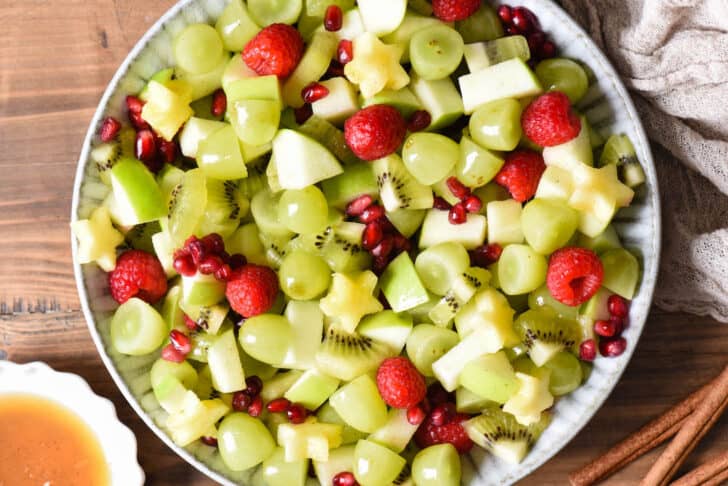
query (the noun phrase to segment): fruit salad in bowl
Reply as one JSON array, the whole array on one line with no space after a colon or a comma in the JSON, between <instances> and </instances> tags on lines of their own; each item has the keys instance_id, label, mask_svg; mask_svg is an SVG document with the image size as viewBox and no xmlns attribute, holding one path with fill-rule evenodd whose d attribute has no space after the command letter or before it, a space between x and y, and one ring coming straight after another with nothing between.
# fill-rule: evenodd
<instances>
[{"instance_id":1,"label":"fruit salad in bowl","mask_svg":"<svg viewBox=\"0 0 728 486\"><path fill-rule=\"evenodd\" d=\"M515 5L466 0L231 0L186 0L173 7L139 42L114 78L90 128L78 168L71 225L77 281L89 327L107 367L134 408L166 443L197 468L224 484L298 485L507 484L527 474L561 448L598 408L620 376L638 340L649 307L659 251L659 207L651 156L632 104L607 61L576 25L551 2L531 0Z\"/></svg>"}]
</instances>

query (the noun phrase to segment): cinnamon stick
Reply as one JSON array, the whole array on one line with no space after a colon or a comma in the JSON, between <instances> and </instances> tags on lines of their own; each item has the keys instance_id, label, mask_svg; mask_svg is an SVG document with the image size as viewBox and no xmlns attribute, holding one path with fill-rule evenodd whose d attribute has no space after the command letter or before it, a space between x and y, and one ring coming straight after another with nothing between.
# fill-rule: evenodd
<instances>
[{"instance_id":1,"label":"cinnamon stick","mask_svg":"<svg viewBox=\"0 0 728 486\"><path fill-rule=\"evenodd\" d=\"M653 420L614 446L603 455L580 469L571 473L569 479L572 486L589 486L609 476L641 456L664 442L677 433L684 422L697 405L702 402L707 394L715 385L717 378L713 380L691 394L657 418Z\"/></svg>"},{"instance_id":2,"label":"cinnamon stick","mask_svg":"<svg viewBox=\"0 0 728 486\"><path fill-rule=\"evenodd\" d=\"M728 364L719 376L715 385L708 393L705 398L696 408L662 454L654 464L640 484L642 486L665 486L700 440L709 430L728 405Z\"/></svg>"},{"instance_id":3,"label":"cinnamon stick","mask_svg":"<svg viewBox=\"0 0 728 486\"><path fill-rule=\"evenodd\" d=\"M671 486L698 486L707 484L712 481L719 480L721 475L728 474L728 450L711 460L699 466L672 483Z\"/></svg>"},{"instance_id":4,"label":"cinnamon stick","mask_svg":"<svg viewBox=\"0 0 728 486\"><path fill-rule=\"evenodd\" d=\"M715 476L702 485L700 486L725 486L726 482L728 482L728 468L721 473L719 475Z\"/></svg>"}]
</instances>

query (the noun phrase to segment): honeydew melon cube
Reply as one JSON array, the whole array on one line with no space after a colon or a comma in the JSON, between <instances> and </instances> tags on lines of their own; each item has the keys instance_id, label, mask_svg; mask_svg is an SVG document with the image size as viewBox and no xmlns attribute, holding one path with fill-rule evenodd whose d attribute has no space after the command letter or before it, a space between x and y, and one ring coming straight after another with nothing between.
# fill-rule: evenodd
<instances>
[{"instance_id":1,"label":"honeydew melon cube","mask_svg":"<svg viewBox=\"0 0 728 486\"><path fill-rule=\"evenodd\" d=\"M379 393L376 385L370 376L365 374L353 380L340 388L330 397L329 402L339 415L345 422L358 430L372 433L385 424L387 419L387 408Z\"/></svg>"},{"instance_id":2,"label":"honeydew melon cube","mask_svg":"<svg viewBox=\"0 0 728 486\"><path fill-rule=\"evenodd\" d=\"M506 402L520 388L515 373L504 351L502 350L496 353L484 355L468 363L463 369L460 376L460 384L467 389L486 399L494 401L501 404Z\"/></svg>"},{"instance_id":3,"label":"honeydew melon cube","mask_svg":"<svg viewBox=\"0 0 728 486\"><path fill-rule=\"evenodd\" d=\"M465 114L471 114L479 107L488 102L504 98L521 98L540 94L543 90L537 78L531 69L519 58L514 58L469 74L463 75L458 78Z\"/></svg>"},{"instance_id":4,"label":"honeydew melon cube","mask_svg":"<svg viewBox=\"0 0 728 486\"><path fill-rule=\"evenodd\" d=\"M377 104L386 104L394 107L402 113L403 117L407 118L422 107L419 101L407 86L397 90L385 89L381 91L373 96L362 101L362 106L365 107Z\"/></svg>"},{"instance_id":5,"label":"honeydew melon cube","mask_svg":"<svg viewBox=\"0 0 728 486\"><path fill-rule=\"evenodd\" d=\"M520 424L526 426L537 423L541 418L541 412L552 406L554 401L553 397L549 391L549 376L550 372L541 373L539 378L524 373L516 372L515 376L520 383L518 390L503 406L503 411L512 414Z\"/></svg>"},{"instance_id":6,"label":"honeydew melon cube","mask_svg":"<svg viewBox=\"0 0 728 486\"><path fill-rule=\"evenodd\" d=\"M291 462L285 461L285 450L279 446L261 465L262 475L266 486L304 486L306 482L308 470L308 459L302 459Z\"/></svg>"},{"instance_id":7,"label":"honeydew melon cube","mask_svg":"<svg viewBox=\"0 0 728 486\"><path fill-rule=\"evenodd\" d=\"M400 453L404 450L411 440L419 426L417 425L411 425L407 419L407 413L406 409L391 408L388 414L386 423L370 435L367 440L374 442L387 447L396 453Z\"/></svg>"},{"instance_id":8,"label":"honeydew melon cube","mask_svg":"<svg viewBox=\"0 0 728 486\"><path fill-rule=\"evenodd\" d=\"M463 52L469 71L473 73L512 58L518 57L524 61L528 61L530 57L530 52L526 38L520 35L514 35L499 38L489 41L465 44Z\"/></svg>"},{"instance_id":9,"label":"honeydew melon cube","mask_svg":"<svg viewBox=\"0 0 728 486\"><path fill-rule=\"evenodd\" d=\"M187 122L181 131L179 137L180 148L183 155L192 158L196 158L200 141L202 141L213 133L227 126L227 123L200 118L192 116Z\"/></svg>"},{"instance_id":10,"label":"honeydew melon cube","mask_svg":"<svg viewBox=\"0 0 728 486\"><path fill-rule=\"evenodd\" d=\"M366 317L359 324L356 329L359 334L379 342L385 343L397 353L401 352L413 327L412 317L407 313L398 314L392 310L385 310Z\"/></svg>"},{"instance_id":11,"label":"honeydew melon cube","mask_svg":"<svg viewBox=\"0 0 728 486\"><path fill-rule=\"evenodd\" d=\"M231 393L245 388L245 376L235 336L232 328L221 333L209 348L207 354L208 363L212 378L213 387L217 390L223 393Z\"/></svg>"},{"instance_id":12,"label":"honeydew melon cube","mask_svg":"<svg viewBox=\"0 0 728 486\"><path fill-rule=\"evenodd\" d=\"M407 0L359 0L357 2L362 20L365 30L378 36L382 36L390 33L397 29L403 21L407 7Z\"/></svg>"},{"instance_id":13,"label":"honeydew melon cube","mask_svg":"<svg viewBox=\"0 0 728 486\"><path fill-rule=\"evenodd\" d=\"M109 208L112 218L115 211L123 222L133 225L152 221L166 216L167 210L163 195L154 177L142 162L132 158L123 158L114 165L110 172L110 179L112 188L114 209Z\"/></svg>"},{"instance_id":14,"label":"honeydew melon cube","mask_svg":"<svg viewBox=\"0 0 728 486\"><path fill-rule=\"evenodd\" d=\"M467 249L473 249L483 244L486 232L486 217L478 214L469 213L465 223L457 225L452 225L448 219L448 211L435 209L431 209L427 213L423 222L420 236L419 245L420 248L426 248L440 243L449 242L454 242L462 244Z\"/></svg>"},{"instance_id":15,"label":"honeydew melon cube","mask_svg":"<svg viewBox=\"0 0 728 486\"><path fill-rule=\"evenodd\" d=\"M321 343L321 337L323 333L323 314L317 301L292 301L288 303L284 314L290 324L293 344L281 363L281 367L307 370L313 368L315 364L315 355Z\"/></svg>"},{"instance_id":16,"label":"honeydew melon cube","mask_svg":"<svg viewBox=\"0 0 728 486\"><path fill-rule=\"evenodd\" d=\"M426 215L426 211L418 209L399 209L391 212L386 212L386 217L404 237L410 238L419 228Z\"/></svg>"},{"instance_id":17,"label":"honeydew melon cube","mask_svg":"<svg viewBox=\"0 0 728 486\"><path fill-rule=\"evenodd\" d=\"M573 183L571 174L566 170L550 164L545 170L540 179L535 196L536 198L545 199L569 200L573 191Z\"/></svg>"},{"instance_id":18,"label":"honeydew melon cube","mask_svg":"<svg viewBox=\"0 0 728 486\"><path fill-rule=\"evenodd\" d=\"M174 136L182 125L194 114L189 105L191 99L188 97L183 97L163 84L155 81L150 81L147 86L147 93L148 99L143 108L141 114L142 118L158 133L166 140L172 140Z\"/></svg>"},{"instance_id":19,"label":"honeydew melon cube","mask_svg":"<svg viewBox=\"0 0 728 486\"><path fill-rule=\"evenodd\" d=\"M293 130L287 129L280 129L273 140L272 147L273 154L275 158L276 170L281 188L286 189L302 189L308 186L342 173L343 169L334 156L322 145L312 139Z\"/></svg>"},{"instance_id":20,"label":"honeydew melon cube","mask_svg":"<svg viewBox=\"0 0 728 486\"><path fill-rule=\"evenodd\" d=\"M509 199L504 201L492 201L487 204L486 215L488 222L488 242L503 245L514 243L520 243L524 241L524 237L521 222L521 217L522 207L521 203L513 199Z\"/></svg>"},{"instance_id":21,"label":"honeydew melon cube","mask_svg":"<svg viewBox=\"0 0 728 486\"><path fill-rule=\"evenodd\" d=\"M437 80L425 80L421 78L412 70L410 74L411 81L409 87L422 105L423 109L427 110L431 117L431 122L427 130L436 130L449 125L462 116L464 111L463 101L453 81L448 77Z\"/></svg>"},{"instance_id":22,"label":"honeydew melon cube","mask_svg":"<svg viewBox=\"0 0 728 486\"><path fill-rule=\"evenodd\" d=\"M502 337L492 328L485 328L476 330L463 339L440 358L431 365L435 376L447 391L453 391L458 387L460 374L467 363L485 354L494 353L503 348L504 344Z\"/></svg>"},{"instance_id":23,"label":"honeydew melon cube","mask_svg":"<svg viewBox=\"0 0 728 486\"><path fill-rule=\"evenodd\" d=\"M481 412L484 409L490 406L494 406L495 402L484 398L463 387L458 387L455 392L456 410L460 413L476 414Z\"/></svg>"},{"instance_id":24,"label":"honeydew melon cube","mask_svg":"<svg viewBox=\"0 0 728 486\"><path fill-rule=\"evenodd\" d=\"M315 368L310 368L285 392L284 397L292 402L301 404L310 410L314 410L321 406L338 388L340 381L336 378L327 375Z\"/></svg>"},{"instance_id":25,"label":"honeydew melon cube","mask_svg":"<svg viewBox=\"0 0 728 486\"><path fill-rule=\"evenodd\" d=\"M544 148L542 153L544 161L547 166L554 166L562 169L569 173L573 172L582 165L593 166L593 153L590 141L588 128L586 125L586 119L582 117L582 127L577 137L565 143L558 145Z\"/></svg>"},{"instance_id":26,"label":"honeydew melon cube","mask_svg":"<svg viewBox=\"0 0 728 486\"><path fill-rule=\"evenodd\" d=\"M340 125L348 118L357 112L359 108L358 96L355 87L345 77L335 77L318 83L328 89L328 95L312 103L311 107L314 115L318 116L336 125Z\"/></svg>"},{"instance_id":27,"label":"honeydew melon cube","mask_svg":"<svg viewBox=\"0 0 728 486\"><path fill-rule=\"evenodd\" d=\"M382 274L379 279L379 285L382 291L393 311L398 312L402 312L415 307L428 301L429 299L428 294L418 276L413 263L407 252L403 252L391 261Z\"/></svg>"},{"instance_id":28,"label":"honeydew melon cube","mask_svg":"<svg viewBox=\"0 0 728 486\"><path fill-rule=\"evenodd\" d=\"M589 237L582 234L579 235L577 241L577 246L583 247L593 250L595 253L600 254L608 250L614 249L623 247L618 235L614 227L611 224L606 227L602 233L594 237Z\"/></svg>"},{"instance_id":29,"label":"honeydew melon cube","mask_svg":"<svg viewBox=\"0 0 728 486\"><path fill-rule=\"evenodd\" d=\"M640 267L636 257L622 248L607 251L600 256L604 269L604 274L602 286L627 299L632 299L636 290L639 279Z\"/></svg>"},{"instance_id":30,"label":"honeydew melon cube","mask_svg":"<svg viewBox=\"0 0 728 486\"><path fill-rule=\"evenodd\" d=\"M289 388L304 374L299 370L281 371L265 381L261 393L261 397L266 403L276 398L282 397Z\"/></svg>"}]
</instances>

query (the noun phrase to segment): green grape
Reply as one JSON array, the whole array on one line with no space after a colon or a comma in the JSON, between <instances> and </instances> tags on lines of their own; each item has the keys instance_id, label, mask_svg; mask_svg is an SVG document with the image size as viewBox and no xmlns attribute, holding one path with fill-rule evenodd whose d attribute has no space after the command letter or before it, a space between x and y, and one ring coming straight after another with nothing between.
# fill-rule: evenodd
<instances>
[{"instance_id":1,"label":"green grape","mask_svg":"<svg viewBox=\"0 0 728 486\"><path fill-rule=\"evenodd\" d=\"M561 351L543 365L543 366L551 371L549 385L549 391L555 396L559 396L567 394L579 387L582 381L583 375L581 366L579 361L572 353L565 351Z\"/></svg>"},{"instance_id":2,"label":"green grape","mask_svg":"<svg viewBox=\"0 0 728 486\"><path fill-rule=\"evenodd\" d=\"M238 412L227 415L220 424L218 430L218 449L225 465L233 471L242 471L261 463L272 454L276 446L273 438L268 430L260 420L247 414Z\"/></svg>"},{"instance_id":3,"label":"green grape","mask_svg":"<svg viewBox=\"0 0 728 486\"><path fill-rule=\"evenodd\" d=\"M535 73L544 89L550 91L555 90L560 91L567 95L572 104L578 102L585 94L588 88L588 79L585 71L579 64L571 60L562 58L554 58L542 61L535 67Z\"/></svg>"},{"instance_id":4,"label":"green grape","mask_svg":"<svg viewBox=\"0 0 728 486\"><path fill-rule=\"evenodd\" d=\"M214 69L221 61L224 53L222 40L214 28L206 24L191 24L180 32L175 39L173 45L173 51L176 64L185 71L190 73L197 74L205 73Z\"/></svg>"},{"instance_id":5,"label":"green grape","mask_svg":"<svg viewBox=\"0 0 728 486\"><path fill-rule=\"evenodd\" d=\"M325 196L317 187L312 185L302 189L293 189L284 191L278 203L278 218L280 222L293 232L304 234L314 234L319 233L327 227L329 212Z\"/></svg>"},{"instance_id":6,"label":"green grape","mask_svg":"<svg viewBox=\"0 0 728 486\"><path fill-rule=\"evenodd\" d=\"M406 463L406 460L386 447L367 440L360 440L355 447L354 460L354 474L358 482L363 485L385 485L390 484L395 480Z\"/></svg>"},{"instance_id":7,"label":"green grape","mask_svg":"<svg viewBox=\"0 0 728 486\"><path fill-rule=\"evenodd\" d=\"M111 341L115 349L120 353L135 356L151 353L162 345L168 333L168 327L161 315L151 306L143 300L136 298L131 298L119 306L114 315L110 325Z\"/></svg>"},{"instance_id":8,"label":"green grape","mask_svg":"<svg viewBox=\"0 0 728 486\"><path fill-rule=\"evenodd\" d=\"M207 177L225 180L232 180L247 177L247 170L241 154L239 142L233 126L225 125L224 127L214 132L199 142L196 158L197 164L204 172Z\"/></svg>"},{"instance_id":9,"label":"green grape","mask_svg":"<svg viewBox=\"0 0 728 486\"><path fill-rule=\"evenodd\" d=\"M241 346L246 353L258 361L274 365L281 363L292 346L293 335L290 324L284 316L270 314L262 314L245 320L240 330L238 338Z\"/></svg>"},{"instance_id":10,"label":"green grape","mask_svg":"<svg viewBox=\"0 0 728 486\"><path fill-rule=\"evenodd\" d=\"M150 381L153 388L157 386L164 379L169 376L177 378L184 387L188 389L192 389L196 386L198 379L197 371L186 361L180 363L176 363L159 358L153 365L150 371Z\"/></svg>"},{"instance_id":11,"label":"green grape","mask_svg":"<svg viewBox=\"0 0 728 486\"><path fill-rule=\"evenodd\" d=\"M279 101L259 99L236 100L229 111L230 116L230 120L238 137L242 142L255 146L263 145L271 141L277 132L280 120Z\"/></svg>"},{"instance_id":12,"label":"green grape","mask_svg":"<svg viewBox=\"0 0 728 486\"><path fill-rule=\"evenodd\" d=\"M528 306L532 309L537 309L544 306L550 307L563 317L570 319L577 319L579 312L579 307L569 306L555 300L545 284L532 292L528 295Z\"/></svg>"},{"instance_id":13,"label":"green grape","mask_svg":"<svg viewBox=\"0 0 728 486\"><path fill-rule=\"evenodd\" d=\"M504 98L486 104L478 108L472 115L469 122L469 128L471 136L475 142L488 149L508 151L512 150L517 146L522 134L520 119L521 115L521 105L517 100L510 98Z\"/></svg>"},{"instance_id":14,"label":"green grape","mask_svg":"<svg viewBox=\"0 0 728 486\"><path fill-rule=\"evenodd\" d=\"M300 15L303 7L303 0L248 0L247 3L249 11L251 15L258 25L267 26L275 23L294 24Z\"/></svg>"},{"instance_id":15,"label":"green grape","mask_svg":"<svg viewBox=\"0 0 728 486\"><path fill-rule=\"evenodd\" d=\"M459 456L457 451L453 445L448 443L444 443L431 446L424 449L417 453L412 464L412 476L415 482L419 486L456 486L460 485L461 475L461 465Z\"/></svg>"},{"instance_id":16,"label":"green grape","mask_svg":"<svg viewBox=\"0 0 728 486\"><path fill-rule=\"evenodd\" d=\"M373 432L383 425L387 419L387 408L378 391L377 386L370 376L366 374L353 380L336 391L328 400L331 405L345 422L358 430L365 432Z\"/></svg>"},{"instance_id":17,"label":"green grape","mask_svg":"<svg viewBox=\"0 0 728 486\"><path fill-rule=\"evenodd\" d=\"M243 50L248 41L252 39L261 29L252 19L248 11L246 4L240 0L232 0L219 16L215 26L223 42L225 49L235 52L239 52Z\"/></svg>"},{"instance_id":18,"label":"green grape","mask_svg":"<svg viewBox=\"0 0 728 486\"><path fill-rule=\"evenodd\" d=\"M446 25L442 24L420 30L411 37L409 47L410 60L413 68L420 78L427 80L435 80L444 78L453 73L460 63L463 55L464 44L463 39L457 31Z\"/></svg>"},{"instance_id":19,"label":"green grape","mask_svg":"<svg viewBox=\"0 0 728 486\"><path fill-rule=\"evenodd\" d=\"M526 204L521 213L521 223L524 236L527 242L533 249L542 254L547 255L567 244L574 234L578 225L578 214L563 201L546 199L534 199Z\"/></svg>"},{"instance_id":20,"label":"green grape","mask_svg":"<svg viewBox=\"0 0 728 486\"><path fill-rule=\"evenodd\" d=\"M502 24L493 7L487 3L483 2L478 10L473 14L464 20L455 22L455 27L462 36L466 44L477 42L494 40L500 38L504 35Z\"/></svg>"},{"instance_id":21,"label":"green grape","mask_svg":"<svg viewBox=\"0 0 728 486\"><path fill-rule=\"evenodd\" d=\"M331 280L331 272L327 264L321 257L302 251L293 251L285 255L278 272L280 286L282 291L291 299L302 300L309 300L319 296L326 291Z\"/></svg>"},{"instance_id":22,"label":"green grape","mask_svg":"<svg viewBox=\"0 0 728 486\"><path fill-rule=\"evenodd\" d=\"M285 449L279 446L263 463L261 467L266 486L289 486L304 485L308 470L308 459L300 459L296 461L288 462L285 459Z\"/></svg>"},{"instance_id":23,"label":"green grape","mask_svg":"<svg viewBox=\"0 0 728 486\"><path fill-rule=\"evenodd\" d=\"M457 143L443 135L433 133L419 132L410 135L405 141L402 151L402 159L406 167L413 177L422 184L431 185L443 179L452 169L460 157L460 149Z\"/></svg>"},{"instance_id":24,"label":"green grape","mask_svg":"<svg viewBox=\"0 0 728 486\"><path fill-rule=\"evenodd\" d=\"M504 293L511 295L518 295L533 291L545 282L547 267L547 262L545 257L539 254L527 245L519 244L512 244L505 247L498 262L498 281Z\"/></svg>"},{"instance_id":25,"label":"green grape","mask_svg":"<svg viewBox=\"0 0 728 486\"><path fill-rule=\"evenodd\" d=\"M469 256L463 245L453 242L446 242L429 247L418 255L415 262L415 269L423 284L429 291L438 295L445 295L452 286L453 281L470 266Z\"/></svg>"},{"instance_id":26,"label":"green grape","mask_svg":"<svg viewBox=\"0 0 728 486\"><path fill-rule=\"evenodd\" d=\"M407 355L419 372L426 376L434 376L431 364L460 342L459 337L457 333L449 329L429 324L419 324L413 328L406 342L406 349Z\"/></svg>"},{"instance_id":27,"label":"green grape","mask_svg":"<svg viewBox=\"0 0 728 486\"><path fill-rule=\"evenodd\" d=\"M289 238L294 235L286 226L282 224L278 216L279 212L278 210L281 193L274 194L267 190L260 190L253 196L250 206L250 210L260 233L283 239Z\"/></svg>"},{"instance_id":28,"label":"green grape","mask_svg":"<svg viewBox=\"0 0 728 486\"><path fill-rule=\"evenodd\" d=\"M496 154L472 141L468 136L462 136L460 143L460 158L455 167L455 174L459 181L465 185L472 188L483 186L493 179L503 165L504 161L501 157Z\"/></svg>"}]
</instances>

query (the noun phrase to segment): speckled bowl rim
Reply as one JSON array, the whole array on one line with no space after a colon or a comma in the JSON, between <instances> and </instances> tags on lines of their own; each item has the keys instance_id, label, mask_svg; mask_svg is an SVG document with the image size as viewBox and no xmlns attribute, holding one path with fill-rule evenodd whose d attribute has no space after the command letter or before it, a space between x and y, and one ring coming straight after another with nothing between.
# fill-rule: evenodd
<instances>
[{"instance_id":1,"label":"speckled bowl rim","mask_svg":"<svg viewBox=\"0 0 728 486\"><path fill-rule=\"evenodd\" d=\"M618 95L624 105L635 136L633 141L647 176L647 182L650 189L646 196L646 204L651 207L651 226L652 232L650 253L645 255L643 271L639 292L643 299L643 318L632 322L630 328L632 342L623 355L619 357L617 369L610 374L601 394L586 407L581 415L557 441L557 447L552 447L538 454L530 453L521 464L495 484L510 484L528 475L547 461L567 445L588 422L608 397L620 378L633 354L642 331L651 305L656 283L661 246L661 213L656 174L648 140L634 105L626 89L609 61L584 30L559 6L551 0L523 0L522 4L536 11L545 9L575 32L595 62L608 74L609 88ZM137 414L164 443L191 465L212 479L227 485L236 484L173 442L143 409L105 350L94 316L90 308L88 294L81 267L77 256L78 246L75 238L71 235L74 272L82 309L91 335L104 364L123 395ZM181 0L174 5L156 21L134 46L110 81L95 112L84 140L75 175L71 213L71 221L77 220L82 184L92 141L111 98L129 69L155 35L170 21L178 16L182 10L201 0ZM470 462L470 478L477 484L491 484L476 471L471 470L476 465L471 457Z\"/></svg>"}]
</instances>

